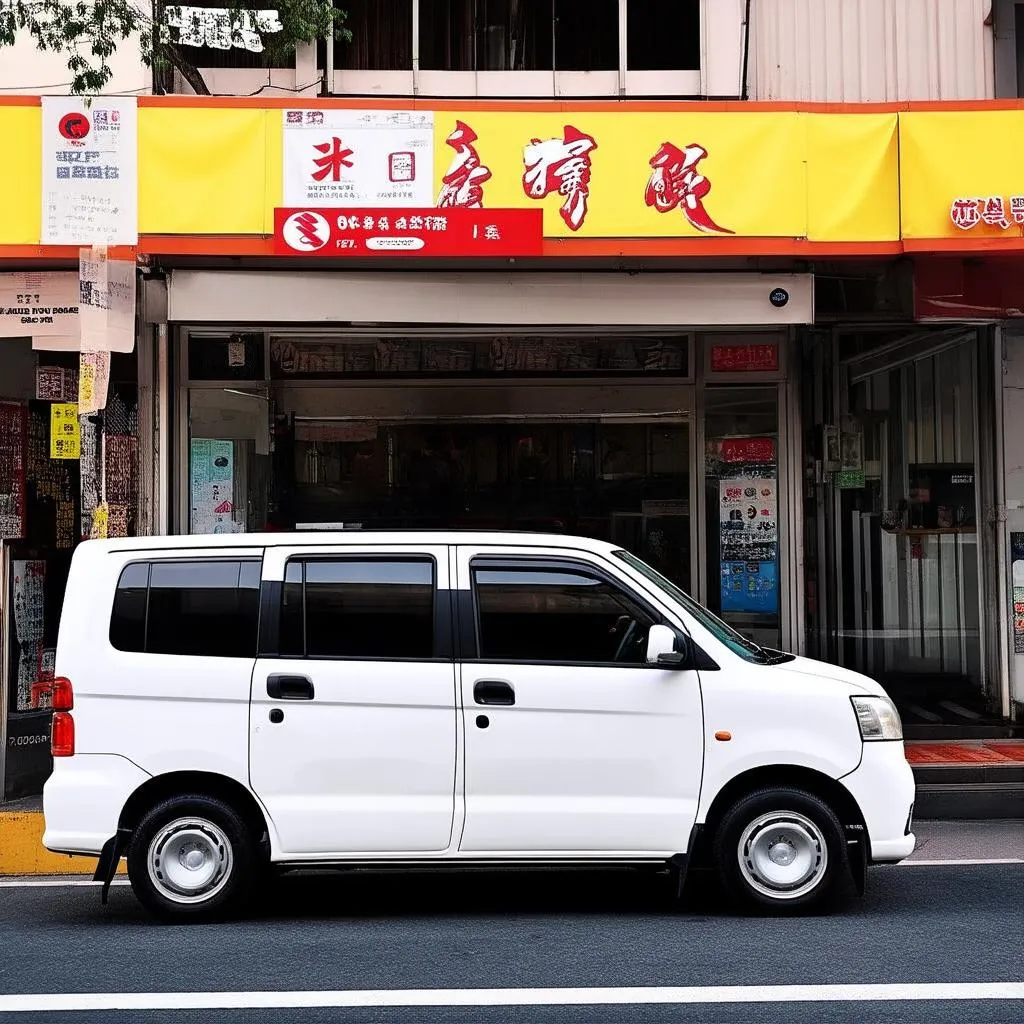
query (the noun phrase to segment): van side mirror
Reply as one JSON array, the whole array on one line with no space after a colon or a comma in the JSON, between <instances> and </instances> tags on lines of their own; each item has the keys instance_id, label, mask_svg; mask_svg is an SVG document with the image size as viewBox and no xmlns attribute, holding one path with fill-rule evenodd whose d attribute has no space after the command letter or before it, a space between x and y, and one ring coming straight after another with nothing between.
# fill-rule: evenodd
<instances>
[{"instance_id":1,"label":"van side mirror","mask_svg":"<svg viewBox=\"0 0 1024 1024\"><path fill-rule=\"evenodd\" d=\"M647 644L646 655L646 664L667 667L685 668L692 664L692 645L689 638L667 626L658 624L650 627Z\"/></svg>"}]
</instances>

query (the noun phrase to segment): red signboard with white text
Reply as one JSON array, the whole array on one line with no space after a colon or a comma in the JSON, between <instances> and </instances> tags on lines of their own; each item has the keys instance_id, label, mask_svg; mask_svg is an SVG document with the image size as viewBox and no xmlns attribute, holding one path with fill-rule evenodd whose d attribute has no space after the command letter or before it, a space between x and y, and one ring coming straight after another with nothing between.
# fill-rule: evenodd
<instances>
[{"instance_id":1,"label":"red signboard with white text","mask_svg":"<svg viewBox=\"0 0 1024 1024\"><path fill-rule=\"evenodd\" d=\"M275 208L274 252L279 255L333 257L383 257L402 256L437 257L524 257L541 255L543 240L543 213L540 209L410 208L310 208Z\"/></svg>"},{"instance_id":2,"label":"red signboard with white text","mask_svg":"<svg viewBox=\"0 0 1024 1024\"><path fill-rule=\"evenodd\" d=\"M779 367L779 349L777 344L768 343L766 344L723 344L713 345L711 351L711 371L716 372L756 372L777 371Z\"/></svg>"}]
</instances>

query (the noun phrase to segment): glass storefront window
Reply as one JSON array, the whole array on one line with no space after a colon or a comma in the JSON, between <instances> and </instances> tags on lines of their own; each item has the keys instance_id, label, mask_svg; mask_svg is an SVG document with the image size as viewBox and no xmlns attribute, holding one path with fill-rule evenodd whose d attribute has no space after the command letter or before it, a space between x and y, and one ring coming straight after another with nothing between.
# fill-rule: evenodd
<instances>
[{"instance_id":1,"label":"glass storefront window","mask_svg":"<svg viewBox=\"0 0 1024 1024\"><path fill-rule=\"evenodd\" d=\"M189 391L189 428L186 454L188 473L188 532L195 534L235 533L264 530L268 524L269 498L271 471L271 427L268 399L256 390L194 388Z\"/></svg>"},{"instance_id":2,"label":"glass storefront window","mask_svg":"<svg viewBox=\"0 0 1024 1024\"><path fill-rule=\"evenodd\" d=\"M890 690L910 724L931 724L946 720L970 723L984 712L978 529L979 492L976 461L977 383L975 341L970 341L860 376L854 360L847 390L847 414L836 428L838 463L833 478L838 556L838 656L841 663L875 676Z\"/></svg>"},{"instance_id":3,"label":"glass storefront window","mask_svg":"<svg viewBox=\"0 0 1024 1024\"><path fill-rule=\"evenodd\" d=\"M705 415L705 454L707 589L707 605L715 614L758 643L773 648L780 644L779 476L778 469L778 388L725 388L709 387L706 392Z\"/></svg>"}]
</instances>

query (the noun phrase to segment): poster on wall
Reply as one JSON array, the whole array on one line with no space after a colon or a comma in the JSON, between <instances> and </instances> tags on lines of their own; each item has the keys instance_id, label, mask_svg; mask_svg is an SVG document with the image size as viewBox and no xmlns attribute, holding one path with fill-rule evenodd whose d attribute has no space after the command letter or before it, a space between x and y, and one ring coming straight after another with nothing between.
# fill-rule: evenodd
<instances>
[{"instance_id":1,"label":"poster on wall","mask_svg":"<svg viewBox=\"0 0 1024 1024\"><path fill-rule=\"evenodd\" d=\"M131 97L94 97L88 105L79 97L43 96L42 101L42 160L43 190L41 241L43 245L137 245L137 101Z\"/></svg>"},{"instance_id":2,"label":"poster on wall","mask_svg":"<svg viewBox=\"0 0 1024 1024\"><path fill-rule=\"evenodd\" d=\"M1013 648L1015 654L1024 654L1024 533L1014 531L1010 536L1013 615Z\"/></svg>"},{"instance_id":3,"label":"poster on wall","mask_svg":"<svg viewBox=\"0 0 1024 1024\"><path fill-rule=\"evenodd\" d=\"M778 516L777 473L773 463L757 467L746 463L743 475L724 476L719 479L719 495L721 606L723 612L774 614L778 613Z\"/></svg>"},{"instance_id":4,"label":"poster on wall","mask_svg":"<svg viewBox=\"0 0 1024 1024\"><path fill-rule=\"evenodd\" d=\"M16 683L16 707L18 711L26 711L39 706L39 692L36 687L46 674L47 653L44 647L45 623L45 589L46 563L42 560L13 560L11 564L12 600L14 615L14 638L18 646L18 665ZM52 680L52 666L49 674Z\"/></svg>"},{"instance_id":5,"label":"poster on wall","mask_svg":"<svg viewBox=\"0 0 1024 1024\"><path fill-rule=\"evenodd\" d=\"M26 409L20 402L0 402L0 540L22 538L25 534L25 457Z\"/></svg>"},{"instance_id":6,"label":"poster on wall","mask_svg":"<svg viewBox=\"0 0 1024 1024\"><path fill-rule=\"evenodd\" d=\"M81 436L77 403L53 403L50 407L51 422L50 437L50 459L79 459L81 452Z\"/></svg>"},{"instance_id":7,"label":"poster on wall","mask_svg":"<svg viewBox=\"0 0 1024 1024\"><path fill-rule=\"evenodd\" d=\"M215 534L244 532L244 522L236 522L233 503L234 485L234 443L230 440L193 439L190 448L191 509L190 532L194 534Z\"/></svg>"},{"instance_id":8,"label":"poster on wall","mask_svg":"<svg viewBox=\"0 0 1024 1024\"><path fill-rule=\"evenodd\" d=\"M413 110L284 109L283 114L283 207L433 207L433 148L434 120L433 111Z\"/></svg>"}]
</instances>

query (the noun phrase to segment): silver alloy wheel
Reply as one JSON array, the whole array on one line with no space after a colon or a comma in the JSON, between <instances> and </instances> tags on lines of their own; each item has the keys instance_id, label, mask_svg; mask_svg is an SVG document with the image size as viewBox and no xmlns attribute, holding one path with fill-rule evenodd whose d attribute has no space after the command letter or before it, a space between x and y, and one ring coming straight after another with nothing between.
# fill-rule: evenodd
<instances>
[{"instance_id":1,"label":"silver alloy wheel","mask_svg":"<svg viewBox=\"0 0 1024 1024\"><path fill-rule=\"evenodd\" d=\"M182 904L195 904L209 901L225 886L231 874L233 862L231 843L221 828L205 818L191 816L177 819L164 826L151 841L147 853L147 866L150 880L159 893L171 901Z\"/></svg>"},{"instance_id":2,"label":"silver alloy wheel","mask_svg":"<svg viewBox=\"0 0 1024 1024\"><path fill-rule=\"evenodd\" d=\"M737 854L741 873L745 881L759 894L778 900L791 900L806 895L819 885L824 877L828 861L827 843L821 829L812 821L799 813L787 811L774 811L758 817L745 828L738 843Z\"/></svg>"}]
</instances>

